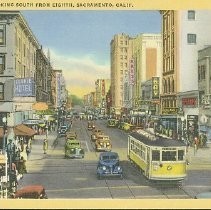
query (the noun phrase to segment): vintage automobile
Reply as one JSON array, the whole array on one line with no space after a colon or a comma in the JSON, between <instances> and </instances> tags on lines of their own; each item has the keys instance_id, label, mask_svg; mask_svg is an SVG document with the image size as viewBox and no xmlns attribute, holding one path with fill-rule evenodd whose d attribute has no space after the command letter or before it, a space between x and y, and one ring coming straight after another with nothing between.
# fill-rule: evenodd
<instances>
[{"instance_id":1,"label":"vintage automobile","mask_svg":"<svg viewBox=\"0 0 211 210\"><path fill-rule=\"evenodd\" d=\"M211 191L207 191L209 192L204 192L198 193L197 196L196 194L194 198L197 199L211 199Z\"/></svg>"},{"instance_id":2,"label":"vintage automobile","mask_svg":"<svg viewBox=\"0 0 211 210\"><path fill-rule=\"evenodd\" d=\"M95 126L93 121L88 121L88 130L92 130L95 129Z\"/></svg>"},{"instance_id":3,"label":"vintage automobile","mask_svg":"<svg viewBox=\"0 0 211 210\"><path fill-rule=\"evenodd\" d=\"M91 139L94 143L95 142L99 135L103 135L104 134L102 130L98 129L93 130L93 133L91 135Z\"/></svg>"},{"instance_id":4,"label":"vintage automobile","mask_svg":"<svg viewBox=\"0 0 211 210\"><path fill-rule=\"evenodd\" d=\"M60 137L65 136L66 136L66 133L68 129L66 125L63 125L59 127L58 132L58 133Z\"/></svg>"},{"instance_id":5,"label":"vintage automobile","mask_svg":"<svg viewBox=\"0 0 211 210\"><path fill-rule=\"evenodd\" d=\"M108 119L107 122L107 127L118 127L119 120L115 119Z\"/></svg>"},{"instance_id":6,"label":"vintage automobile","mask_svg":"<svg viewBox=\"0 0 211 210\"><path fill-rule=\"evenodd\" d=\"M66 134L66 140L69 139L76 139L77 137L77 135L76 131L72 130L70 132L69 130Z\"/></svg>"},{"instance_id":7,"label":"vintage automobile","mask_svg":"<svg viewBox=\"0 0 211 210\"><path fill-rule=\"evenodd\" d=\"M95 147L96 151L111 151L112 146L109 136L105 135L99 135L95 142Z\"/></svg>"},{"instance_id":8,"label":"vintage automobile","mask_svg":"<svg viewBox=\"0 0 211 210\"><path fill-rule=\"evenodd\" d=\"M45 193L45 188L41 185L30 185L26 186L18 190L14 193L13 198L18 199L46 199L48 198L46 192Z\"/></svg>"},{"instance_id":9,"label":"vintage automobile","mask_svg":"<svg viewBox=\"0 0 211 210\"><path fill-rule=\"evenodd\" d=\"M98 179L101 179L103 177L113 176L123 178L123 171L121 166L120 166L118 153L114 152L102 152L104 153L100 153L99 159L97 167L97 175Z\"/></svg>"},{"instance_id":10,"label":"vintage automobile","mask_svg":"<svg viewBox=\"0 0 211 210\"><path fill-rule=\"evenodd\" d=\"M82 149L81 144L79 140L75 139L67 139L65 145L65 158L84 158L85 153L83 147Z\"/></svg>"}]
</instances>

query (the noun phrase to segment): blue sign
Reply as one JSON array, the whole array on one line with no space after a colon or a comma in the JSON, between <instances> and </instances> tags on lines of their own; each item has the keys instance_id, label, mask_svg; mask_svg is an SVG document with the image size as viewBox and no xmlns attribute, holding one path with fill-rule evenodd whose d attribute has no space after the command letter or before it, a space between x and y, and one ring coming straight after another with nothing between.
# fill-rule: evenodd
<instances>
[{"instance_id":1,"label":"blue sign","mask_svg":"<svg viewBox=\"0 0 211 210\"><path fill-rule=\"evenodd\" d=\"M14 82L14 96L19 96L24 97L31 96L35 96L35 83L34 78L22 78L18 79L15 79Z\"/></svg>"}]
</instances>

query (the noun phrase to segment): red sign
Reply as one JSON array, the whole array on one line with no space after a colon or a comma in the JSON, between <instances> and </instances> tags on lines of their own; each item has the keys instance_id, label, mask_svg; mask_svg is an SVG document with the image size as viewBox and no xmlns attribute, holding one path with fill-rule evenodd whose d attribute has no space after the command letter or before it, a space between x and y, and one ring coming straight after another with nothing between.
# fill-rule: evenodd
<instances>
[{"instance_id":1,"label":"red sign","mask_svg":"<svg viewBox=\"0 0 211 210\"><path fill-rule=\"evenodd\" d=\"M182 98L182 105L185 105L183 106L187 105L192 106L196 106L197 104L197 98Z\"/></svg>"},{"instance_id":2,"label":"red sign","mask_svg":"<svg viewBox=\"0 0 211 210\"><path fill-rule=\"evenodd\" d=\"M106 95L105 94L105 82L106 81L102 80L102 96Z\"/></svg>"},{"instance_id":3,"label":"red sign","mask_svg":"<svg viewBox=\"0 0 211 210\"><path fill-rule=\"evenodd\" d=\"M129 66L130 70L129 72L130 78L130 84L133 85L134 85L135 81L135 61L136 60L132 59L130 61L130 68Z\"/></svg>"}]
</instances>

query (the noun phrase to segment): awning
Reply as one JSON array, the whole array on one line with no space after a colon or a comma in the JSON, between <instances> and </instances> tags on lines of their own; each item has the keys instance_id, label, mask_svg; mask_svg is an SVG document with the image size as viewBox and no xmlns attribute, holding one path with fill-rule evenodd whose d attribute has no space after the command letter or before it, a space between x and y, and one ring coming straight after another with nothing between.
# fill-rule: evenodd
<instances>
[{"instance_id":1,"label":"awning","mask_svg":"<svg viewBox=\"0 0 211 210\"><path fill-rule=\"evenodd\" d=\"M23 124L21 124L14 127L14 134L17 136L32 136L36 134L36 131L35 131L27 126Z\"/></svg>"},{"instance_id":2,"label":"awning","mask_svg":"<svg viewBox=\"0 0 211 210\"><path fill-rule=\"evenodd\" d=\"M1 126L0 128L0 138L3 138L4 132L3 128ZM7 131L7 133L6 136L8 133Z\"/></svg>"},{"instance_id":3,"label":"awning","mask_svg":"<svg viewBox=\"0 0 211 210\"><path fill-rule=\"evenodd\" d=\"M36 125L40 123L44 123L44 120L36 119L29 119L24 121L23 120L23 124L28 125Z\"/></svg>"}]
</instances>

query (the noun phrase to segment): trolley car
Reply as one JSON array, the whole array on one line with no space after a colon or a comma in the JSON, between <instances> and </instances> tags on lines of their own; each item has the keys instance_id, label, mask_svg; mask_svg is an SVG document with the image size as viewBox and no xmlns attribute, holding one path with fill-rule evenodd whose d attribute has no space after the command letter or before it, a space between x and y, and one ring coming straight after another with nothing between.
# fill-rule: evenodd
<instances>
[{"instance_id":1,"label":"trolley car","mask_svg":"<svg viewBox=\"0 0 211 210\"><path fill-rule=\"evenodd\" d=\"M153 134L143 130L139 130L128 135L128 156L129 160L137 166L143 174L145 176L150 180L161 181L182 181L186 176L186 146L184 143L177 140L165 137L160 136L156 136Z\"/></svg>"}]
</instances>

